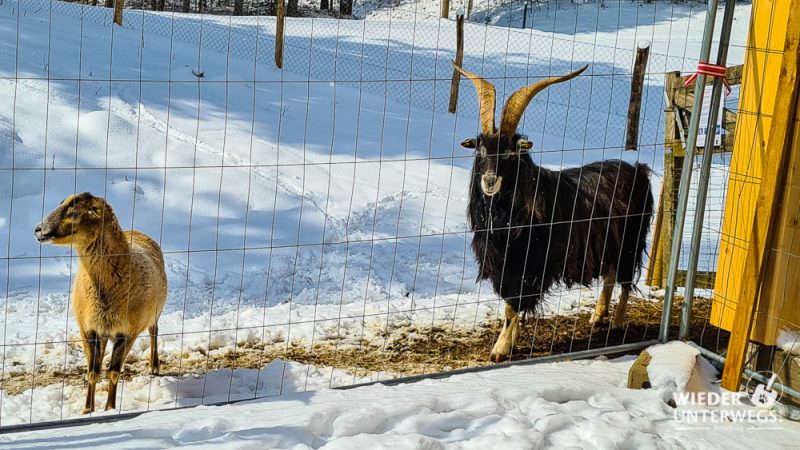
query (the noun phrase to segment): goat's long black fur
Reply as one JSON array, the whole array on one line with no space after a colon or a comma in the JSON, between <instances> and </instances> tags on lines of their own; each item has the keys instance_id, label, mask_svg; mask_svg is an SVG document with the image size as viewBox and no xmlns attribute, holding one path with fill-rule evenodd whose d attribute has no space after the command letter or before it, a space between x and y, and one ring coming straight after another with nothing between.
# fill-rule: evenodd
<instances>
[{"instance_id":1,"label":"goat's long black fur","mask_svg":"<svg viewBox=\"0 0 800 450\"><path fill-rule=\"evenodd\" d=\"M472 248L479 265L478 280L489 279L495 292L517 311L535 310L544 295L555 285L560 283L568 287L577 284L586 285L616 269L616 282L631 289L642 262L653 209L653 199L649 180L650 168L642 163L631 164L620 160L608 160L562 170L549 170L536 164L526 152L505 155L501 154L478 155L473 166L468 211L468 218L474 234ZM485 195L480 186L482 172L488 168L503 178L499 192L491 197ZM484 143L490 149L498 143Z\"/></svg>"}]
</instances>

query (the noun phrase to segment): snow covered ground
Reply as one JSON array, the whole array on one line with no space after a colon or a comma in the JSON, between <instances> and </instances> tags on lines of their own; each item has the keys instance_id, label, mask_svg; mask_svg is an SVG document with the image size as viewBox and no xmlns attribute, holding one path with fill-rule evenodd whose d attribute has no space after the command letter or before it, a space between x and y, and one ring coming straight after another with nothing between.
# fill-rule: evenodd
<instances>
[{"instance_id":1,"label":"snow covered ground","mask_svg":"<svg viewBox=\"0 0 800 450\"><path fill-rule=\"evenodd\" d=\"M2 374L32 370L55 372L84 364L67 298L77 262L67 249L39 245L32 237L33 226L68 194L87 190L106 197L125 226L145 231L161 243L165 253L170 287L168 304L160 322L163 352L194 357L255 342L312 344L329 336L379 339L388 320L471 327L497 315L499 303L487 285L477 285L465 220L467 174L472 159L457 144L476 130L475 101L469 84L463 83L458 115L446 114L454 44L453 21L390 14L359 21L288 19L284 72L271 65L274 21L267 17L235 18L127 11L125 28L111 27L108 9L40 0L0 2L0 324ZM591 62L591 74L549 90L532 104L521 126L535 142L534 158L549 167L572 166L604 158L639 160L655 167L654 190L660 188L663 71L693 68L703 10L691 5L641 5L622 2L602 9L595 2L532 17L534 29L521 30L469 24L464 66L495 80L499 98L534 79ZM81 389L59 384L14 396L3 394L0 421L5 424L69 417L77 411ZM654 42L644 99L640 152L623 152L622 143L633 49L641 39ZM553 293L542 313L563 314L592 306L596 292L584 288ZM238 372L243 395L274 390L274 365L262 370ZM151 390L160 382L143 376L138 385L167 404L198 401L166 380L164 390L179 394L173 398ZM741 62L749 5L740 5L730 62ZM296 371L320 371L301 388L330 386L338 376L328 369L303 366ZM124 395L123 408L136 410L148 404ZM229 394L201 389L201 400ZM133 357L145 353L147 345L136 345Z\"/></svg>"},{"instance_id":2,"label":"snow covered ground","mask_svg":"<svg viewBox=\"0 0 800 450\"><path fill-rule=\"evenodd\" d=\"M148 413L131 420L77 427L0 436L0 444L5 448L74 448L78 447L163 448L187 444L209 448L313 448L338 449L368 448L437 449L449 448L480 449L501 447L511 449L550 448L724 449L739 448L792 448L800 437L800 426L781 419L759 422L688 423L682 419L685 407L672 408L665 401L675 389L630 390L624 387L632 358L570 362L502 368L397 386L372 385L351 390L326 390L293 394L218 407L202 406L186 410ZM722 392L709 383L714 368L701 359L693 384L683 380L685 392ZM666 361L679 361L682 352L660 351ZM742 405L736 411L759 411L753 407ZM731 408L725 405L705 409L718 411ZM163 393L156 387L154 398ZM663 369L653 368L656 375Z\"/></svg>"}]
</instances>

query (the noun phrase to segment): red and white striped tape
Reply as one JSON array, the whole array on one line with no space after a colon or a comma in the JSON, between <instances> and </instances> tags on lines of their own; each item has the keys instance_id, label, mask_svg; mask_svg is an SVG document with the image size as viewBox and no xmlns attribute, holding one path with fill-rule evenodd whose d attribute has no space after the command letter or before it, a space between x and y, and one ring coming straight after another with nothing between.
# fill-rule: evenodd
<instances>
[{"instance_id":1,"label":"red and white striped tape","mask_svg":"<svg viewBox=\"0 0 800 450\"><path fill-rule=\"evenodd\" d=\"M684 82L684 86L688 86L695 82L698 75L702 74L716 78L721 78L726 88L726 96L731 93L731 88L729 83L726 78L726 66L700 62L697 67L697 72L689 76Z\"/></svg>"}]
</instances>

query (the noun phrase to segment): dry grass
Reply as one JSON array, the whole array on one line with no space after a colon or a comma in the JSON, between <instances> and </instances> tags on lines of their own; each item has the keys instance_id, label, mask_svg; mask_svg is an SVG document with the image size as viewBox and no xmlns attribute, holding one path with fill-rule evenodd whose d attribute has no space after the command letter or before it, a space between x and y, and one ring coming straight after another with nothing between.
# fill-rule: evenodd
<instances>
[{"instance_id":1,"label":"dry grass","mask_svg":"<svg viewBox=\"0 0 800 450\"><path fill-rule=\"evenodd\" d=\"M241 346L233 350L204 353L162 354L161 375L176 376L201 373L220 368L259 368L276 358L323 367L334 367L359 375L381 372L399 375L414 375L490 364L488 355L502 325L498 320L471 328L443 326L424 327L404 325L395 326L384 332L381 340L374 342L330 338L312 345L280 344ZM610 330L607 325L590 326L588 312L566 316L533 318L529 316L521 328L521 336L511 360L517 360L636 342L657 338L662 303L631 297L628 310L628 323L624 329ZM37 372L8 370L0 383L2 388L13 396L28 389L54 384L82 385L85 375L85 366L75 366L64 370L44 369ZM691 327L693 341L714 348L727 346L728 333L712 327L706 323L711 301L704 299L696 299ZM129 379L135 374L149 374L146 360L133 357L128 360L124 377ZM672 323L672 333L677 334L677 316Z\"/></svg>"}]
</instances>

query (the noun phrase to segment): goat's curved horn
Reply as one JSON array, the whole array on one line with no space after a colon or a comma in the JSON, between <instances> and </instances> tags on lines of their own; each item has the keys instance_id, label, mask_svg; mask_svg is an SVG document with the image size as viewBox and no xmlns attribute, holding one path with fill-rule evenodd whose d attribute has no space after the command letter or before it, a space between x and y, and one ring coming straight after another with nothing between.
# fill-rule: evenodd
<instances>
[{"instance_id":1,"label":"goat's curved horn","mask_svg":"<svg viewBox=\"0 0 800 450\"><path fill-rule=\"evenodd\" d=\"M493 134L495 131L495 123L494 119L495 111L495 88L493 84L479 76L466 71L452 61L454 68L463 75L471 79L475 86L477 92L479 103L479 111L481 127L484 134Z\"/></svg>"},{"instance_id":2,"label":"goat's curved horn","mask_svg":"<svg viewBox=\"0 0 800 450\"><path fill-rule=\"evenodd\" d=\"M575 71L565 75L547 78L520 89L510 96L505 105L501 117L500 134L506 136L510 136L515 133L518 125L523 113L534 96L549 86L555 84L570 80L584 72L589 67L587 65Z\"/></svg>"}]
</instances>

